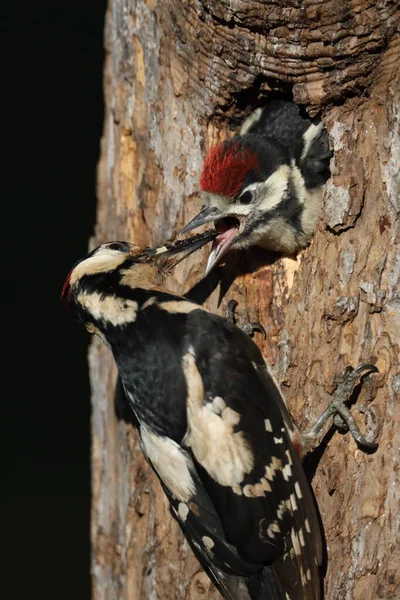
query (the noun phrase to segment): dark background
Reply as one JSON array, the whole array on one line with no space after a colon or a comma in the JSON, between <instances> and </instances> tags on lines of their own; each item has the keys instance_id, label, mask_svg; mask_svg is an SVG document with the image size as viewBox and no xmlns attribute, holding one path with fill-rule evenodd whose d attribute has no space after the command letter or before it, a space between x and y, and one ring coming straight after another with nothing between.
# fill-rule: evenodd
<instances>
[{"instance_id":1,"label":"dark background","mask_svg":"<svg viewBox=\"0 0 400 600\"><path fill-rule=\"evenodd\" d=\"M104 0L36 1L2 3L0 26L2 68L2 146L6 162L2 164L2 248L1 274L3 395L1 401L1 439L3 443L1 475L1 538L2 557L0 594L3 599L86 600L90 598L90 557L89 534L90 485L90 404L86 357L88 338L85 331L63 313L59 301L62 284L73 263L87 251L88 240L94 229L96 171L103 120L102 72L103 66L103 29L106 6ZM13 359L8 366L4 355Z\"/></svg>"}]
</instances>

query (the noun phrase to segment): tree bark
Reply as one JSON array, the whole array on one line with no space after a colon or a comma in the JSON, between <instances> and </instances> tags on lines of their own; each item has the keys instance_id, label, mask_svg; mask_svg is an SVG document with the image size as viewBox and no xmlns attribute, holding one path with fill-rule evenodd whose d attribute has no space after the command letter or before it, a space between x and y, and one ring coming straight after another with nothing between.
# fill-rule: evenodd
<instances>
[{"instance_id":1,"label":"tree bark","mask_svg":"<svg viewBox=\"0 0 400 600\"><path fill-rule=\"evenodd\" d=\"M290 95L313 115L320 113L329 129L334 156L331 163L332 176L326 187L324 208L313 243L295 259L281 259L256 252L235 256L191 292L220 314L231 297L238 299L239 323L248 319L261 321L268 333L266 342L256 338L277 376L296 422L304 428L326 407L337 374L345 366L374 361L381 371L364 385L356 402L371 407L381 428L378 452L368 455L359 450L350 435L330 434L308 465L322 519L328 552L324 600L386 600L400 598L400 401L399 341L400 337L400 193L399 78L400 52L398 3L385 0L276 1L221 0L111 0L106 22L106 50L105 81L106 115L98 177L98 216L93 245L112 239L126 239L139 244L157 245L172 237L200 208L198 185L202 161L210 145L232 134L243 117L275 91ZM93 441L92 566L94 599L214 600L220 597L198 565L171 516L161 488L139 451L136 431L128 415L115 411L116 371L110 352L95 340L90 351L93 410ZM201 280L207 249L181 263L170 283L170 289L185 293Z\"/></svg>"}]
</instances>

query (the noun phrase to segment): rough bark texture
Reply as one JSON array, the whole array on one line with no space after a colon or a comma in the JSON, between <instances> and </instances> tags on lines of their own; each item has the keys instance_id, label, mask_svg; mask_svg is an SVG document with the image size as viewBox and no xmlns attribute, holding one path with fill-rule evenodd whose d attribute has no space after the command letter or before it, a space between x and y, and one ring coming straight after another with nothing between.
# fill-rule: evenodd
<instances>
[{"instance_id":1,"label":"rough bark texture","mask_svg":"<svg viewBox=\"0 0 400 600\"><path fill-rule=\"evenodd\" d=\"M261 320L269 335L261 350L275 370L296 421L303 427L326 406L337 373L346 365L375 361L381 372L363 387L357 402L371 406L381 427L379 451L369 456L361 452L349 435L327 435L323 448L309 465L327 541L328 561L325 583L325 600L386 600L400 598L400 457L400 372L399 361L400 315L399 85L400 45L396 32L400 12L396 1L342 0L319 1L169 0L112 0L106 22L105 94L107 110L99 173L98 220L94 243L112 239L125 239L154 246L173 236L199 209L198 182L203 156L212 143L231 134L240 119L273 91L290 94L312 114L321 113L328 127L333 148L332 177L325 192L325 206L312 245L296 259L274 259L256 252L231 258L226 268L215 272L195 293L204 297L215 287L207 302L213 311L221 311L231 296L239 301L239 319ZM141 456L134 427L115 415L116 372L109 351L94 340L89 356L93 389L93 587L95 600L138 599L215 599L219 597L193 557L171 516L158 483ZM171 288L185 293L201 278L206 250L183 263L171 283Z\"/></svg>"}]
</instances>

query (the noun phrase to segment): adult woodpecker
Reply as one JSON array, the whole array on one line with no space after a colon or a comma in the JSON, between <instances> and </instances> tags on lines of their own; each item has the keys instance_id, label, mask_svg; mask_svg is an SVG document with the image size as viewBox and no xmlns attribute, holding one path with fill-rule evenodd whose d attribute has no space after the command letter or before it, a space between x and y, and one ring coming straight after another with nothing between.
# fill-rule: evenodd
<instances>
[{"instance_id":1,"label":"adult woodpecker","mask_svg":"<svg viewBox=\"0 0 400 600\"><path fill-rule=\"evenodd\" d=\"M164 286L165 276L178 262L215 237L214 231L186 240L151 250L120 241L103 244L75 265L65 283L61 297L75 317L109 346L114 356L128 401L136 417L143 453L157 475L170 503L172 513L180 524L196 556L223 596L229 600L318 600L320 596L319 564L321 559L321 537L314 503L295 447L302 439L294 427L280 392L257 346L241 329L197 304L170 292ZM348 390L355 384L347 376Z\"/></svg>"},{"instance_id":2,"label":"adult woodpecker","mask_svg":"<svg viewBox=\"0 0 400 600\"><path fill-rule=\"evenodd\" d=\"M293 255L310 242L321 207L324 184L329 176L329 161L332 154L329 148L328 134L321 121L311 119L300 111L297 105L289 101L275 100L269 102L265 107L257 109L244 123L238 135L211 148L205 159L200 179L200 183L204 204L200 213L185 226L181 233L185 233L213 220L219 234L213 244L206 268L206 275L229 249L245 249L254 245L289 255Z\"/></svg>"}]
</instances>

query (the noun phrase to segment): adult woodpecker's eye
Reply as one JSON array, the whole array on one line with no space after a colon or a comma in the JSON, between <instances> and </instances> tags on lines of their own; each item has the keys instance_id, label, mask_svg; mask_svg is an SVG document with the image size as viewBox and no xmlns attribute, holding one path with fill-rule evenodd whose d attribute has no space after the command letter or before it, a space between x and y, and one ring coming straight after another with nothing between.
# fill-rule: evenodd
<instances>
[{"instance_id":1,"label":"adult woodpecker's eye","mask_svg":"<svg viewBox=\"0 0 400 600\"><path fill-rule=\"evenodd\" d=\"M109 244L108 244L107 248L113 250L115 250L121 252L127 252L127 246L125 243L121 242L113 242Z\"/></svg>"},{"instance_id":2,"label":"adult woodpecker's eye","mask_svg":"<svg viewBox=\"0 0 400 600\"><path fill-rule=\"evenodd\" d=\"M241 204L248 204L252 202L253 198L252 192L248 191L246 191L238 198L237 202Z\"/></svg>"}]
</instances>

